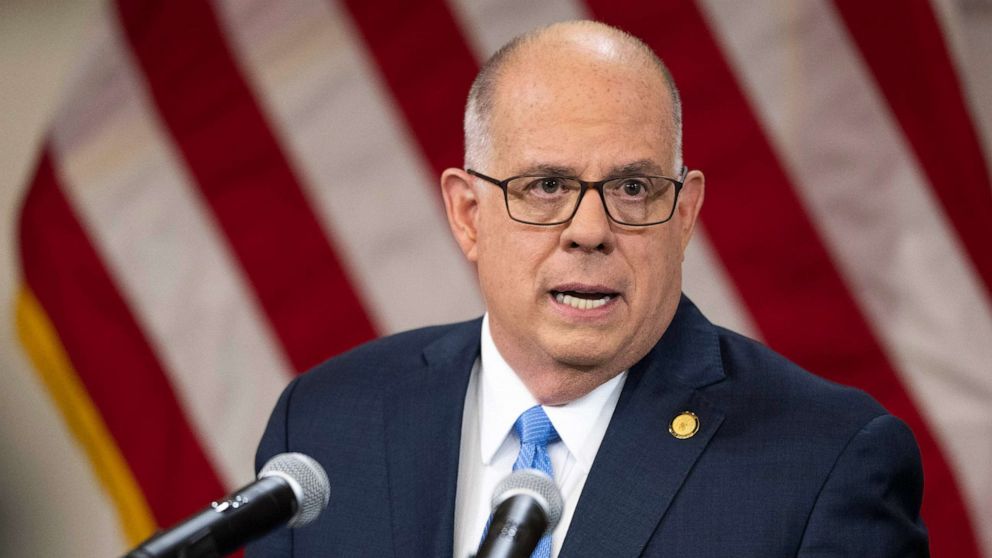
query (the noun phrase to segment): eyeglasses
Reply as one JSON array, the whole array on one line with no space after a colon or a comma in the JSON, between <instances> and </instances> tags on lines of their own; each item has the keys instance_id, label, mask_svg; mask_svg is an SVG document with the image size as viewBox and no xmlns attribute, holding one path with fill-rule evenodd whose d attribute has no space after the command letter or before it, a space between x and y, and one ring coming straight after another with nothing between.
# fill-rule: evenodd
<instances>
[{"instance_id":1,"label":"eyeglasses","mask_svg":"<svg viewBox=\"0 0 992 558\"><path fill-rule=\"evenodd\" d=\"M627 176L592 182L586 182L574 177L554 176L517 176L502 180L492 178L471 169L466 169L469 174L499 187L503 190L506 207L511 219L526 224L548 226L566 223L573 218L587 190L593 189L598 192L609 219L621 225L634 226L647 226L660 224L672 219L679 194L686 178L688 169L683 167L680 179L660 176Z\"/></svg>"}]
</instances>

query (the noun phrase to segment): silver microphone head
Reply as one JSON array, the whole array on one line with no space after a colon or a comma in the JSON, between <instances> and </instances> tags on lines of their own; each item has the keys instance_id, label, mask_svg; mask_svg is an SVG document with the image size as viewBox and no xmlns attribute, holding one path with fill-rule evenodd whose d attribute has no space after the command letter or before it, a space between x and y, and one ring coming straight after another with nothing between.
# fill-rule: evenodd
<instances>
[{"instance_id":1,"label":"silver microphone head","mask_svg":"<svg viewBox=\"0 0 992 558\"><path fill-rule=\"evenodd\" d=\"M506 477L496 486L492 499L492 507L494 511L502 503L513 496L524 494L536 500L545 512L548 519L548 525L544 533L551 533L560 521L563 509L563 501L560 491L552 478L542 471L535 469L522 469L512 473Z\"/></svg>"},{"instance_id":2,"label":"silver microphone head","mask_svg":"<svg viewBox=\"0 0 992 558\"><path fill-rule=\"evenodd\" d=\"M300 453L282 453L271 458L264 466L258 476L260 478L275 476L282 478L290 485L296 497L298 508L297 512L289 521L287 525L292 528L304 526L314 521L328 504L330 491L328 478L322 466L312 458Z\"/></svg>"}]
</instances>

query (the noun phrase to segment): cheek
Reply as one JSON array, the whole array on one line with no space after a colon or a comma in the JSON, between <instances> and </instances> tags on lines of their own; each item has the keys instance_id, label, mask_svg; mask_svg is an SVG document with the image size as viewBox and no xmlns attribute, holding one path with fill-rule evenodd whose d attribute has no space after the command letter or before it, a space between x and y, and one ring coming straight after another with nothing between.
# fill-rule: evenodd
<instances>
[{"instance_id":1,"label":"cheek","mask_svg":"<svg viewBox=\"0 0 992 558\"><path fill-rule=\"evenodd\" d=\"M494 277L498 277L503 287L515 286L520 287L524 283L531 284L536 276L540 260L536 244L537 239L528 238L527 234L504 230L486 240L486 246L488 263Z\"/></svg>"},{"instance_id":2,"label":"cheek","mask_svg":"<svg viewBox=\"0 0 992 558\"><path fill-rule=\"evenodd\" d=\"M521 225L520 227L501 227L497 230L490 230L487 235L480 238L478 267L480 283L489 302L503 305L529 305L538 297L542 281L542 271L554 250L555 240L546 231L534 230Z\"/></svg>"},{"instance_id":3,"label":"cheek","mask_svg":"<svg viewBox=\"0 0 992 558\"><path fill-rule=\"evenodd\" d=\"M648 313L652 313L662 306L673 297L678 297L681 290L681 272L682 254L678 235L665 235L647 244L634 256L633 264L636 268L638 294L641 300L648 301L643 310Z\"/></svg>"},{"instance_id":4,"label":"cheek","mask_svg":"<svg viewBox=\"0 0 992 558\"><path fill-rule=\"evenodd\" d=\"M506 250L503 241L506 226L501 212L505 211L495 196L490 195L489 197L481 200L476 225L476 233L477 265L479 266L480 280L490 275L499 269L498 263L501 258L500 254Z\"/></svg>"},{"instance_id":5,"label":"cheek","mask_svg":"<svg viewBox=\"0 0 992 558\"><path fill-rule=\"evenodd\" d=\"M490 290L487 294L491 296L501 294L495 291L507 289L519 282L522 274L522 249L526 246L514 240L514 233L511 227L504 223L503 215L495 215L490 212L484 216L478 240L478 261L479 279L484 289Z\"/></svg>"}]
</instances>

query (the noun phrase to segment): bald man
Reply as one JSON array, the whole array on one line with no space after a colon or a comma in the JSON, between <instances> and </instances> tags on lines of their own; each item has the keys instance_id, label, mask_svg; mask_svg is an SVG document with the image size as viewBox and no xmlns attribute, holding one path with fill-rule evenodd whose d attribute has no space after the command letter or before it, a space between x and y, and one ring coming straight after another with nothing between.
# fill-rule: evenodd
<instances>
[{"instance_id":1,"label":"bald man","mask_svg":"<svg viewBox=\"0 0 992 558\"><path fill-rule=\"evenodd\" d=\"M477 550L490 514L489 499L497 482L517 467L536 467L553 476L564 497L563 521L533 556L602 557L671 556L927 556L927 536L919 516L923 477L917 447L909 429L865 394L815 378L760 344L710 324L681 292L682 260L704 199L704 174L682 166L680 96L664 65L639 39L595 22L567 22L536 30L509 43L485 64L470 91L465 114L466 165L443 172L441 187L451 231L468 260L476 267L487 313L479 320L392 335L333 359L292 382L279 400L259 448L257 464L287 450L310 454L325 466L332 483L330 506L315 524L296 531L282 530L252 547L251 556L469 556Z\"/></svg>"}]
</instances>

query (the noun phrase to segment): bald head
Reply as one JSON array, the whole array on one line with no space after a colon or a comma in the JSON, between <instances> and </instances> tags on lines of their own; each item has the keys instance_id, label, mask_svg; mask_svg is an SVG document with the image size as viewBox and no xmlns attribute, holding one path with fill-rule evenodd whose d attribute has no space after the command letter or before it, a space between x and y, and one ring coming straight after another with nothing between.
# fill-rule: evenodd
<instances>
[{"instance_id":1,"label":"bald head","mask_svg":"<svg viewBox=\"0 0 992 558\"><path fill-rule=\"evenodd\" d=\"M657 115L658 125L669 141L673 156L671 174L677 174L682 166L681 147L682 140L681 103L678 91L667 68L651 49L639 39L619 29L594 21L571 21L553 24L519 36L502 47L483 65L470 90L464 121L465 145L465 167L484 167L494 148L493 120L501 113L513 109L508 103L527 101L513 92L525 91L528 83L537 80L561 79L562 92L580 90L590 84L566 76L584 76L610 83L611 79L629 81L609 84L618 87L640 85L647 95L657 95L662 101ZM628 83L633 78L637 84Z\"/></svg>"}]
</instances>

